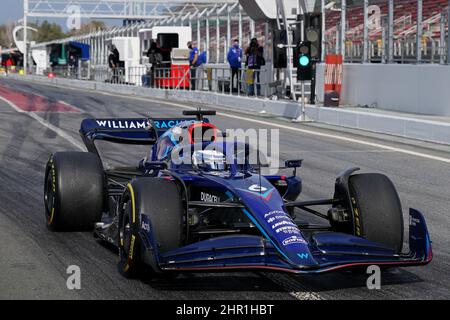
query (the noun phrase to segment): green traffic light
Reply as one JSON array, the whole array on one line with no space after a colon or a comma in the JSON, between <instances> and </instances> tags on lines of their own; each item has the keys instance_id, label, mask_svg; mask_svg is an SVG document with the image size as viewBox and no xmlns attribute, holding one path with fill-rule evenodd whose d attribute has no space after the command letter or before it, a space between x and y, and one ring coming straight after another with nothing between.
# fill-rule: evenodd
<instances>
[{"instance_id":1,"label":"green traffic light","mask_svg":"<svg viewBox=\"0 0 450 320\"><path fill-rule=\"evenodd\" d=\"M303 67L307 67L309 65L310 61L309 57L305 56L301 56L299 60L300 65Z\"/></svg>"}]
</instances>

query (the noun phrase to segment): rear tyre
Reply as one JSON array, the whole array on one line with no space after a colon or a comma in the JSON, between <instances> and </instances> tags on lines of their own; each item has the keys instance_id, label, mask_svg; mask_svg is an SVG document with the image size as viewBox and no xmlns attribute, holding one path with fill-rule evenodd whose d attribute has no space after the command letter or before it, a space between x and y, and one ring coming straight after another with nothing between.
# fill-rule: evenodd
<instances>
[{"instance_id":1,"label":"rear tyre","mask_svg":"<svg viewBox=\"0 0 450 320\"><path fill-rule=\"evenodd\" d=\"M92 230L96 222L100 221L103 209L104 199L105 182L102 164L99 158L95 155L91 153L81 152L63 152L52 155L46 166L45 177L44 197L45 203L45 215L48 228L53 231L81 231Z\"/></svg>"},{"instance_id":2,"label":"rear tyre","mask_svg":"<svg viewBox=\"0 0 450 320\"><path fill-rule=\"evenodd\" d=\"M392 249L398 254L402 251L404 227L402 209L398 194L393 184L389 178L384 175L378 174L359 174L350 177L349 182L351 199L354 210L353 215L354 234L370 241L381 243Z\"/></svg>"},{"instance_id":3,"label":"rear tyre","mask_svg":"<svg viewBox=\"0 0 450 320\"><path fill-rule=\"evenodd\" d=\"M122 199L121 212L119 218L119 253L120 257L119 268L120 273L126 277L138 277L144 269L142 263L142 245L139 233L141 229L142 216L145 215L146 220L150 222L149 229L157 244L157 249L158 253L163 253L176 248L180 247L183 241L184 227L184 210L180 194L177 186L174 182L158 178L151 178L149 177L136 179L129 184ZM142 232L149 232L147 229Z\"/></svg>"}]
</instances>

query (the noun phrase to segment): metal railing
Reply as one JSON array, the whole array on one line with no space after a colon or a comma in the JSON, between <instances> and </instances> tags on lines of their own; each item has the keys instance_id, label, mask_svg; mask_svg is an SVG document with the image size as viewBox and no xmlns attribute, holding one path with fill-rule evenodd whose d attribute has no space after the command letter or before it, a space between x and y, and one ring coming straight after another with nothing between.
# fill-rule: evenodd
<instances>
[{"instance_id":1,"label":"metal railing","mask_svg":"<svg viewBox=\"0 0 450 320\"><path fill-rule=\"evenodd\" d=\"M232 70L228 65L219 66L215 65L205 65L195 68L190 68L186 66L159 67L143 66L124 68L116 68L112 69L107 66L96 66L91 69L90 74L90 80L111 83L121 85L129 85L143 87L147 87L164 90L182 90L208 92L213 92L223 94L242 96L254 96L260 98L266 98L274 94L276 90L272 84L271 75L268 68L264 67L260 69L252 69L244 68Z\"/></svg>"},{"instance_id":2,"label":"metal railing","mask_svg":"<svg viewBox=\"0 0 450 320\"><path fill-rule=\"evenodd\" d=\"M91 78L91 70L90 63L89 61L85 62L80 61L78 65L76 65L54 66L50 68L52 73L57 76L72 79L86 80L90 80Z\"/></svg>"},{"instance_id":3,"label":"metal railing","mask_svg":"<svg viewBox=\"0 0 450 320\"><path fill-rule=\"evenodd\" d=\"M443 44L440 39L426 38L422 40L421 63L446 63L447 59L447 50L445 42ZM417 62L417 46L415 38L409 38L405 39L397 39L393 41L393 62L404 64ZM377 63L383 63L387 61L388 50L386 41L380 39L375 41L369 41L368 46L368 62ZM363 62L363 41L346 41L345 62L354 63L359 63ZM336 52L335 44L328 42L326 45L326 53L332 53Z\"/></svg>"},{"instance_id":4,"label":"metal railing","mask_svg":"<svg viewBox=\"0 0 450 320\"><path fill-rule=\"evenodd\" d=\"M250 69L245 67L238 69L232 69L226 65L220 66L207 65L189 69L189 77L190 83L189 90L212 92L223 94L242 96L254 96L260 98L266 98L273 93L270 87L271 80L269 80L270 75L268 69L264 66L259 69Z\"/></svg>"}]
</instances>

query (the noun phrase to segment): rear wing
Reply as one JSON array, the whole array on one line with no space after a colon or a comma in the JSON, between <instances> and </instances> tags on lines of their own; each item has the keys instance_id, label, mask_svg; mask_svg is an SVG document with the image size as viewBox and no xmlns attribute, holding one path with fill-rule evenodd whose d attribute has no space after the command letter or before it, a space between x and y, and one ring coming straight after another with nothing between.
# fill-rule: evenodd
<instances>
[{"instance_id":1,"label":"rear wing","mask_svg":"<svg viewBox=\"0 0 450 320\"><path fill-rule=\"evenodd\" d=\"M182 122L189 121L195 121L197 118L162 118L158 119L150 118L131 118L127 119L113 118L107 118L103 119L86 119L81 122L80 134L88 150L96 153L96 148L94 144L95 140L100 140L123 144L146 145L154 145L159 137L167 131ZM204 122L209 122L208 119L203 119Z\"/></svg>"}]
</instances>

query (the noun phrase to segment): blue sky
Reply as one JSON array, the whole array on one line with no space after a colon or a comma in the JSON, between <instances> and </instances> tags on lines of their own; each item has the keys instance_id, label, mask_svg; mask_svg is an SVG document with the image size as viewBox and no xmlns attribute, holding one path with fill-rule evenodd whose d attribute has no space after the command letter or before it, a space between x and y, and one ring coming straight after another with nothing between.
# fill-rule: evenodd
<instances>
[{"instance_id":1,"label":"blue sky","mask_svg":"<svg viewBox=\"0 0 450 320\"><path fill-rule=\"evenodd\" d=\"M0 24L2 24L8 22L13 22L23 17L23 0L1 0L0 11Z\"/></svg>"},{"instance_id":2,"label":"blue sky","mask_svg":"<svg viewBox=\"0 0 450 320\"><path fill-rule=\"evenodd\" d=\"M0 25L9 22L15 22L23 17L23 0L0 0ZM66 31L66 19L53 19L39 18L39 21L43 21L46 20L60 24ZM108 24L120 25L122 21L113 21L109 20L104 22ZM82 23L87 22L86 20Z\"/></svg>"}]
</instances>

